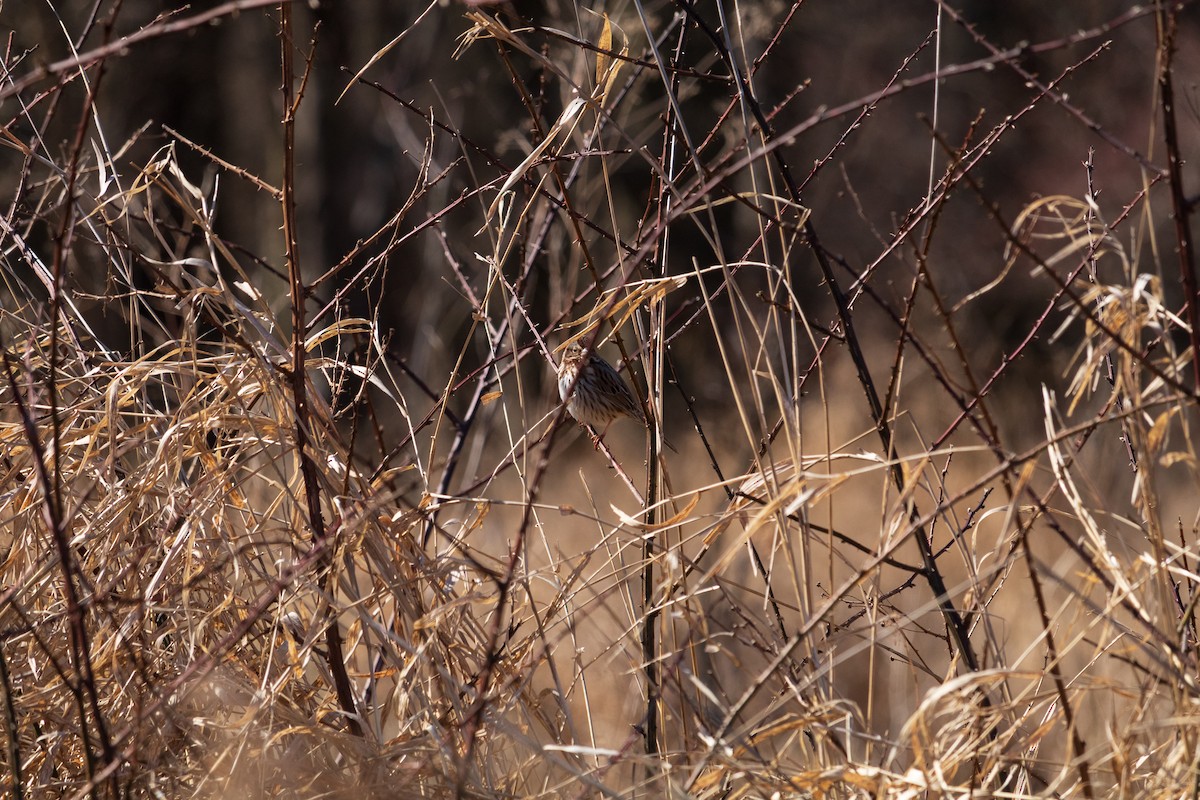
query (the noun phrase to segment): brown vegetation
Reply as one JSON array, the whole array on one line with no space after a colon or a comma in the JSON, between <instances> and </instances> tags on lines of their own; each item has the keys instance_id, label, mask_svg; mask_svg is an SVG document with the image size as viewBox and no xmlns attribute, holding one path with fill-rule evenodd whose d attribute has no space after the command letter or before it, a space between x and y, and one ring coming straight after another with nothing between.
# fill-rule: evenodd
<instances>
[{"instance_id":1,"label":"brown vegetation","mask_svg":"<svg viewBox=\"0 0 1200 800\"><path fill-rule=\"evenodd\" d=\"M4 797L1196 797L1200 749L1197 407L1200 356L1194 224L1200 173L1200 27L1195 4L793 2L284 3L250 0L170 9L149 0L3 3L0 385L0 772ZM569 340L604 353L645 403L649 427L620 418L596 449L559 403L554 370Z\"/></svg>"}]
</instances>

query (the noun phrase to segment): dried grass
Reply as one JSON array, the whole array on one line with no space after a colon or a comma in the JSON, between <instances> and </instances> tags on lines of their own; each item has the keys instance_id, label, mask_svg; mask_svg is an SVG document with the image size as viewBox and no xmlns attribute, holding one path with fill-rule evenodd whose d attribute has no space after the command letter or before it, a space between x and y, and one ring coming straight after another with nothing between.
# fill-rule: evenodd
<instances>
[{"instance_id":1,"label":"dried grass","mask_svg":"<svg viewBox=\"0 0 1200 800\"><path fill-rule=\"evenodd\" d=\"M359 68L345 95L369 94L426 136L409 200L335 264L301 269L295 117L285 114L280 186L174 132L128 175L145 130L114 149L89 95L61 152L30 133L69 116L74 85L130 53L105 44L33 70L10 52L2 85L13 201L4 219L0 400L0 673L6 797L1123 797L1196 796L1200 733L1197 672L1196 327L1178 296L1191 264L1185 240L1147 241L1181 176L1119 146L1144 186L1101 203L1089 157L1085 196L1055 193L1006 216L976 174L1027 114L1053 104L1084 120L1058 84L1102 59L1101 38L1127 25L1174 30L1175 11L1132 10L1103 27L1036 45L1038 54L1087 45L1053 82L1026 76L1018 50L940 69L943 80L999 68L1033 80L1034 93L996 118L976 117L936 159L936 180L867 257L849 261L819 243L826 215L801 201L808 182L781 155L822 123L842 131L813 171L831 174L880 105L936 78L912 74L933 38L918 45L880 90L772 131L752 84L792 22L781 2L723 21L680 2L676 18L635 4L602 17L578 10L577 26L513 24L507 13L479 6L460 19L459 56L486 54L529 114L522 156L504 160L438 114L379 90L370 75L407 42L399 35ZM654 413L651 434L619 426L593 451L551 395L552 354L570 338L618 354ZM220 184L191 175L182 154L199 152L223 182L245 182L279 218L284 255L253 251L222 236ZM960 288L938 251L962 195L995 238L996 277ZM135 41L156 41L260 3L155 21ZM1016 296L1035 310L997 354L993 323ZM305 109L312 60L291 67L284 108ZM388 331L385 285L411 320L437 315L436 338L419 324ZM1017 370L1040 338L1057 347L1030 383ZM418 235L433 243L419 269L399 254ZM281 19L285 54L300 40L289 8ZM443 180L467 193L467 231ZM847 171L845 192L877 233Z\"/></svg>"}]
</instances>

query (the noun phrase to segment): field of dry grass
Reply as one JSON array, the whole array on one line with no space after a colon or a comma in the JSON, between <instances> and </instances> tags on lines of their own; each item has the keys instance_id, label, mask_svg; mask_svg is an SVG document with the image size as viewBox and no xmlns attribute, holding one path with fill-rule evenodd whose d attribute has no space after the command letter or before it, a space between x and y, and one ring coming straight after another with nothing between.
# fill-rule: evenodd
<instances>
[{"instance_id":1,"label":"field of dry grass","mask_svg":"<svg viewBox=\"0 0 1200 800\"><path fill-rule=\"evenodd\" d=\"M1200 16L1195 3L1012 4L649 0L300 5L252 0L179 8L147 0L0 5L6 44L0 84L0 359L0 797L649 798L1200 797L1200 466L1197 462L1200 336L1194 231L1200 186ZM558 401L554 367L568 341L581 341L621 368L651 422L619 420L595 447Z\"/></svg>"}]
</instances>

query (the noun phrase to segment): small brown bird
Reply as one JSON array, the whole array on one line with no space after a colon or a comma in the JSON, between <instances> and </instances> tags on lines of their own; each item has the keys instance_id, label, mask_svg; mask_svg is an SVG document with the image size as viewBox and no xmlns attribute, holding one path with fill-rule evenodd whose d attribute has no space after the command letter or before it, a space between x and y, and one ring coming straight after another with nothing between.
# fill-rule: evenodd
<instances>
[{"instance_id":1,"label":"small brown bird","mask_svg":"<svg viewBox=\"0 0 1200 800\"><path fill-rule=\"evenodd\" d=\"M581 424L593 427L598 432L593 437L593 444L597 446L610 424L621 416L629 416L645 424L643 410L629 387L617 371L599 355L591 353L584 362L582 347L577 343L569 346L564 353L558 371L558 385L560 397L566 403L568 412Z\"/></svg>"}]
</instances>

